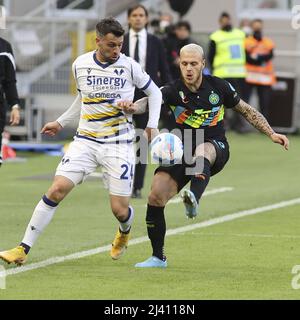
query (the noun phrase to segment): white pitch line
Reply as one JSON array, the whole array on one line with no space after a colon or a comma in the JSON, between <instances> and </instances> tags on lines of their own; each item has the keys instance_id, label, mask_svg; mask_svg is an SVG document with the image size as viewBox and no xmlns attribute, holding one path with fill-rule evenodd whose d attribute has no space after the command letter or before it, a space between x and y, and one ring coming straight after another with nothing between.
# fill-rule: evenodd
<instances>
[{"instance_id":1,"label":"white pitch line","mask_svg":"<svg viewBox=\"0 0 300 320\"><path fill-rule=\"evenodd\" d=\"M250 234L242 233L244 234L230 233L217 233L197 232L191 232L190 234L194 235L209 236L214 236L227 237L239 237L262 238L289 239L299 239L300 237L300 235L291 235L281 234L277 235L271 234Z\"/></svg>"},{"instance_id":2,"label":"white pitch line","mask_svg":"<svg viewBox=\"0 0 300 320\"><path fill-rule=\"evenodd\" d=\"M247 216L253 215L264 212L278 209L295 205L300 204L300 198L295 198L295 199L284 201L274 204L256 208L241 211L220 217L215 218L202 222L173 229L167 230L167 236L174 235L197 229L203 228L233 220ZM55 264L77 259L93 255L100 253L109 251L112 245L107 245L102 247L76 253L65 256L59 257L54 257L40 262L29 264L29 265L0 272L0 277L17 274L25 272L32 270L46 267ZM129 241L130 246L131 245L143 243L149 240L145 235L144 237L137 238Z\"/></svg>"}]
</instances>

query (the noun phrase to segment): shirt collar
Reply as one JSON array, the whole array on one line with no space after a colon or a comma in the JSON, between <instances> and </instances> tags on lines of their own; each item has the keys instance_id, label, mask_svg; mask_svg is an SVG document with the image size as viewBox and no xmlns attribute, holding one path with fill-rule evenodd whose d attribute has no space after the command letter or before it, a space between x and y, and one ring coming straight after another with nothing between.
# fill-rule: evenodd
<instances>
[{"instance_id":1,"label":"shirt collar","mask_svg":"<svg viewBox=\"0 0 300 320\"><path fill-rule=\"evenodd\" d=\"M196 92L191 92L186 86L183 80L181 79L180 79L183 91L185 95L192 94L196 94L202 90L206 88L206 79L204 75L202 73L202 81L200 86Z\"/></svg>"},{"instance_id":2,"label":"shirt collar","mask_svg":"<svg viewBox=\"0 0 300 320\"><path fill-rule=\"evenodd\" d=\"M97 59L96 53L96 49L93 54L93 58L95 63L100 66L104 69L118 61L121 55L121 52L117 60L113 62L109 62L103 63Z\"/></svg>"},{"instance_id":3,"label":"shirt collar","mask_svg":"<svg viewBox=\"0 0 300 320\"><path fill-rule=\"evenodd\" d=\"M147 33L146 29L144 28L138 32L135 32L133 29L129 29L129 35L132 37L136 35L137 33L139 37L139 38L144 37L146 37Z\"/></svg>"}]
</instances>

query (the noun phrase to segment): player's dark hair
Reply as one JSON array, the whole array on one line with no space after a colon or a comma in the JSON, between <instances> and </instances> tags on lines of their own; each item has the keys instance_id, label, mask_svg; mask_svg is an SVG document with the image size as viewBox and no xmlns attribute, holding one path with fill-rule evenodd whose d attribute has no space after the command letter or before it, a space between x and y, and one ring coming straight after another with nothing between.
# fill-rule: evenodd
<instances>
[{"instance_id":1,"label":"player's dark hair","mask_svg":"<svg viewBox=\"0 0 300 320\"><path fill-rule=\"evenodd\" d=\"M104 36L110 33L114 34L116 37L120 37L124 35L125 31L121 25L117 20L112 17L110 17L108 18L102 19L101 21L97 23L96 28L96 32L98 36Z\"/></svg>"},{"instance_id":2,"label":"player's dark hair","mask_svg":"<svg viewBox=\"0 0 300 320\"><path fill-rule=\"evenodd\" d=\"M144 11L147 18L149 14L147 9L142 5L141 4L137 4L137 5L130 7L127 12L127 16L130 17L131 13L135 10L139 8L142 8Z\"/></svg>"}]
</instances>

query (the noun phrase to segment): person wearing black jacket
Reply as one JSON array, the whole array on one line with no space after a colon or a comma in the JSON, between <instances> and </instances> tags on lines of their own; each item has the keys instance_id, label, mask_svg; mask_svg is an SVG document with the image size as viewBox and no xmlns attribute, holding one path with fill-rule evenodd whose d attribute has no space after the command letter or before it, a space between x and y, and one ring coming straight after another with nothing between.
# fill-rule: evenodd
<instances>
[{"instance_id":1,"label":"person wearing black jacket","mask_svg":"<svg viewBox=\"0 0 300 320\"><path fill-rule=\"evenodd\" d=\"M157 37L149 33L146 28L148 21L148 10L143 6L139 4L128 9L128 13L129 32L124 37L124 41L121 52L131 57L140 63L141 67L148 73L156 85L160 87L171 80L170 74L166 57L166 53L162 41ZM135 169L135 173L132 198L141 198L141 189L143 188L146 169L146 164L137 163ZM134 119L136 128L145 129L148 119L148 113L138 115L134 115L133 118ZM135 101L145 96L142 90L136 89L134 99ZM165 114L161 114L161 119L165 119L169 115ZM139 149L137 152L137 157L139 157Z\"/></svg>"},{"instance_id":2,"label":"person wearing black jacket","mask_svg":"<svg viewBox=\"0 0 300 320\"><path fill-rule=\"evenodd\" d=\"M180 77L179 56L180 49L184 46L191 43L196 43L191 37L191 24L187 21L179 21L174 27L173 33L169 33L167 37L164 40L164 42L167 54L167 57L172 78L172 80L178 79Z\"/></svg>"},{"instance_id":3,"label":"person wearing black jacket","mask_svg":"<svg viewBox=\"0 0 300 320\"><path fill-rule=\"evenodd\" d=\"M6 102L11 110L10 115L10 125L18 125L20 120L19 103L19 99L16 86L16 66L13 54L12 48L9 42L0 37L0 167L2 163L2 156L1 152L2 144L2 133L3 133L6 121Z\"/></svg>"}]
</instances>

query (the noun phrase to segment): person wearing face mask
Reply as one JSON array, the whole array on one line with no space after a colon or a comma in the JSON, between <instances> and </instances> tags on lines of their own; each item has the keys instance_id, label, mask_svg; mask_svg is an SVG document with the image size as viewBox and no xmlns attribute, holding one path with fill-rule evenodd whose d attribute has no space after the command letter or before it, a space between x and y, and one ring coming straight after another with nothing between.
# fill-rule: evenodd
<instances>
[{"instance_id":1,"label":"person wearing face mask","mask_svg":"<svg viewBox=\"0 0 300 320\"><path fill-rule=\"evenodd\" d=\"M162 39L172 33L173 29L173 16L167 13L164 13L160 14L159 18L154 20L151 23L152 28L154 23L154 28L153 33L158 37L161 39Z\"/></svg>"},{"instance_id":2,"label":"person wearing face mask","mask_svg":"<svg viewBox=\"0 0 300 320\"><path fill-rule=\"evenodd\" d=\"M213 75L226 80L234 86L241 97L244 98L245 92L245 86L246 68L245 70L246 59L244 45L245 37L246 37L245 33L241 30L232 26L231 18L229 14L224 11L220 16L219 21L220 29L212 33L210 36L208 55L208 60L211 67L212 75ZM248 132L249 127L242 117L240 115L232 113L226 120L228 128L236 131L240 133Z\"/></svg>"},{"instance_id":3,"label":"person wearing face mask","mask_svg":"<svg viewBox=\"0 0 300 320\"><path fill-rule=\"evenodd\" d=\"M244 32L247 38L252 32L251 25L250 25L251 23L249 19L245 18L240 21L239 27L243 32L244 30Z\"/></svg>"},{"instance_id":4,"label":"person wearing face mask","mask_svg":"<svg viewBox=\"0 0 300 320\"><path fill-rule=\"evenodd\" d=\"M261 19L256 19L251 22L252 34L245 40L246 60L246 90L245 101L249 101L254 88L256 88L259 100L260 109L263 115L268 119L270 110L271 87L276 81L273 64L272 64L274 44L270 38L263 36L262 30L263 28L263 23Z\"/></svg>"}]
</instances>

